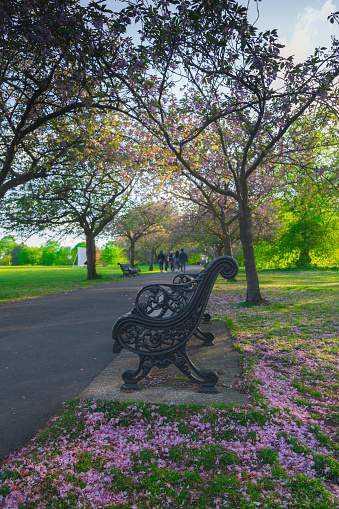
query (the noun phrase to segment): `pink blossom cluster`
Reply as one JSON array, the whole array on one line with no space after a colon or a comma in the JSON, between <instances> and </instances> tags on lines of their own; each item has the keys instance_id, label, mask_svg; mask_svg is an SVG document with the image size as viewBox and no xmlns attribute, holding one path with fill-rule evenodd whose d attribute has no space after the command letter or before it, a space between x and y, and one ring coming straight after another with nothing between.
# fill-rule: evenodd
<instances>
[{"instance_id":1,"label":"pink blossom cluster","mask_svg":"<svg viewBox=\"0 0 339 509\"><path fill-rule=\"evenodd\" d=\"M318 454L329 454L324 448L321 453L315 435L308 432L310 428L315 427L323 434L336 443L338 439L338 426L328 425L333 409L339 409L338 383L339 377L338 359L339 329L339 311L330 283L326 281L330 292L322 292L320 305L317 293L313 293L306 274L305 289L293 291L284 291L281 287L273 289L268 284L266 288L272 306L247 308L238 305L243 299L243 284L229 286L225 292L218 290L211 296L208 309L213 318L226 319L235 335L238 348L242 352L244 373L242 379L238 384L238 388L245 391L254 386L256 391L275 412L274 422L280 426L284 423L285 429L289 436L294 436L301 443ZM332 485L331 489L338 495L339 489L337 485ZM312 468L312 460L310 456L308 466ZM275 310L274 304L278 305Z\"/></svg>"},{"instance_id":2,"label":"pink blossom cluster","mask_svg":"<svg viewBox=\"0 0 339 509\"><path fill-rule=\"evenodd\" d=\"M11 492L3 498L3 509L16 508L35 503L37 507L46 507L46 494L44 490L47 481L53 485L52 500L72 498L76 500L74 507L118 507L123 504L140 509L148 496L147 492L131 493L124 490L115 489L115 475L129 477L135 485L141 484L153 468L185 473L188 468L184 459L177 460L170 454L172 449L185 450L188 457L207 447L218 445L221 449L235 454L240 461L222 468L216 455L214 469L190 466L188 470L200 472L202 483L192 491L192 500L196 499L203 487L216 474L232 475L242 481L241 490L245 498L248 485L258 485L271 476L272 465L263 463L260 458L260 452L267 449L277 451L278 464L287 474L278 481L275 490L282 507L288 507L292 496L288 484L288 477L293 477L299 473L311 479L317 479L312 454L296 454L282 432L294 437L317 453L326 453L326 448L320 446L305 424L299 426L283 414L274 415L263 425L252 423L249 410L247 423L243 421L246 410L234 411L230 417L228 409L202 408L174 421L160 415L156 405L146 407L132 404L112 418L107 418L98 408L96 403L90 404L83 402L79 405L77 417L85 426L80 436L64 436L41 447L34 441L17 455L10 457L2 471L10 469L18 474L19 479L4 481L3 486L8 486ZM136 459L141 451L147 451L150 455L150 466ZM81 468L81 460L85 457L92 459L87 468ZM221 438L225 431L233 432L233 437L226 439ZM263 489L262 498L273 495ZM174 493L174 501L181 491L178 485L178 494ZM334 493L336 486L328 484ZM167 497L163 502L167 508ZM301 411L299 417L304 417Z\"/></svg>"}]
</instances>

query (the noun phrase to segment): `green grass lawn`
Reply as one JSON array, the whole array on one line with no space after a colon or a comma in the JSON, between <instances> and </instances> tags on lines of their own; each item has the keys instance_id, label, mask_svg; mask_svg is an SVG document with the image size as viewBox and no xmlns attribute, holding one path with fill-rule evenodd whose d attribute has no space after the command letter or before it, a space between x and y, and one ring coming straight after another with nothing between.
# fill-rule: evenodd
<instances>
[{"instance_id":1,"label":"green grass lawn","mask_svg":"<svg viewBox=\"0 0 339 509\"><path fill-rule=\"evenodd\" d=\"M104 277L101 279L90 281L86 279L87 275L86 267L81 267L59 266L54 267L32 266L18 266L10 267L0 266L0 304L8 302L51 294L59 292L63 292L111 282L120 279L122 272L119 266L115 266L97 267L97 272ZM141 273L148 273L148 266L144 265L140 265Z\"/></svg>"},{"instance_id":2,"label":"green grass lawn","mask_svg":"<svg viewBox=\"0 0 339 509\"><path fill-rule=\"evenodd\" d=\"M229 325L241 357L243 373L235 388L249 396L249 407L183 406L101 401L70 401L25 448L5 461L0 470L0 508L80 508L159 509L166 508L251 509L256 508L279 509L336 509L339 504L339 272L319 269L310 271L273 271L260 273L262 293L270 302L269 306L248 308L241 305L245 294L245 278L242 269L235 283L218 278L208 307L214 319L225 320Z\"/></svg>"}]
</instances>

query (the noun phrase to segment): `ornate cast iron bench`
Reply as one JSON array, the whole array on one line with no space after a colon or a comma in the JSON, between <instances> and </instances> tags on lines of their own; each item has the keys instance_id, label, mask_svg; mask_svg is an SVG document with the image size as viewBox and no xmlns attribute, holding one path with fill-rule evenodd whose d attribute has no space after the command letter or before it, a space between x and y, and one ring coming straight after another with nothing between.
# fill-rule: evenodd
<instances>
[{"instance_id":1,"label":"ornate cast iron bench","mask_svg":"<svg viewBox=\"0 0 339 509\"><path fill-rule=\"evenodd\" d=\"M210 346L214 337L211 333L200 331L199 326L216 279L219 274L228 279L234 278L238 271L238 264L232 257L222 256L214 260L196 276L181 284L154 284L143 287L137 294L134 308L128 313L119 318L114 324L112 334L114 341L113 352L118 353L124 348L138 355L140 359L138 368L134 371L128 370L122 374L123 384L122 388L139 390L138 382L146 376L152 367L165 368L172 364L180 370L192 381L200 386L198 392L218 392L215 386L218 381L218 376L213 370L201 370L195 366L189 358L185 350L186 343L193 335Z\"/></svg>"},{"instance_id":2,"label":"ornate cast iron bench","mask_svg":"<svg viewBox=\"0 0 339 509\"><path fill-rule=\"evenodd\" d=\"M140 272L140 268L136 267L133 267L131 263L127 262L129 263L118 263L122 271L123 272L122 277L125 276L131 277L132 276L137 275L138 272Z\"/></svg>"}]
</instances>

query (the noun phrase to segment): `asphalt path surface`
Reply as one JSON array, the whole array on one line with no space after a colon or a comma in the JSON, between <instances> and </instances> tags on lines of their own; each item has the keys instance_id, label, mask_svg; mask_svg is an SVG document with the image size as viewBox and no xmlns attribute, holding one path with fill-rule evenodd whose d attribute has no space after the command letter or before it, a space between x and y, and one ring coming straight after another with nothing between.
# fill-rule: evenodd
<instances>
[{"instance_id":1,"label":"asphalt path surface","mask_svg":"<svg viewBox=\"0 0 339 509\"><path fill-rule=\"evenodd\" d=\"M113 283L21 301L0 306L0 459L14 452L23 445L62 407L63 403L79 395L113 360L111 331L114 321L132 308L137 291L146 284L165 282L171 283L175 273L167 273L142 275ZM201 269L197 266L189 266L187 273L195 273Z\"/></svg>"}]
</instances>

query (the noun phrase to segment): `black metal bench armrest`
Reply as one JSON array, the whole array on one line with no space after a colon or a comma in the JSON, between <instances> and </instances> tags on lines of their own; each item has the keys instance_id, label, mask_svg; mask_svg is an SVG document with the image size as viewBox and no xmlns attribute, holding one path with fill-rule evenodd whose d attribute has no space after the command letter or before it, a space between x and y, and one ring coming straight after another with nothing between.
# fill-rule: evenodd
<instances>
[{"instance_id":1,"label":"black metal bench armrest","mask_svg":"<svg viewBox=\"0 0 339 509\"><path fill-rule=\"evenodd\" d=\"M135 268L128 268L128 274L131 275L135 275L139 273L141 269L137 267L133 267Z\"/></svg>"}]
</instances>

